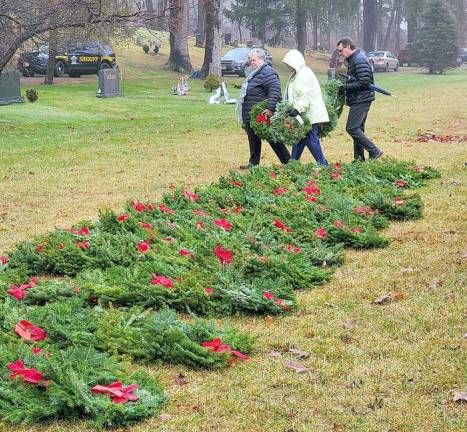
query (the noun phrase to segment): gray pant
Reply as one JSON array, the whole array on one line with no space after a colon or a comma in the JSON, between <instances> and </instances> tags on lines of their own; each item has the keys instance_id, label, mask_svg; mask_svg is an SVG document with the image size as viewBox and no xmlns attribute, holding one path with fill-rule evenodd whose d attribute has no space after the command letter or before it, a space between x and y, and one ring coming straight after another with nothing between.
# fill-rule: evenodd
<instances>
[{"instance_id":1,"label":"gray pant","mask_svg":"<svg viewBox=\"0 0 467 432\"><path fill-rule=\"evenodd\" d=\"M354 160L365 160L364 150L367 150L371 159L378 156L381 151L364 133L365 129L365 124L371 104L371 102L367 103L361 103L350 106L350 108L346 126L346 132L353 138L354 146Z\"/></svg>"}]
</instances>

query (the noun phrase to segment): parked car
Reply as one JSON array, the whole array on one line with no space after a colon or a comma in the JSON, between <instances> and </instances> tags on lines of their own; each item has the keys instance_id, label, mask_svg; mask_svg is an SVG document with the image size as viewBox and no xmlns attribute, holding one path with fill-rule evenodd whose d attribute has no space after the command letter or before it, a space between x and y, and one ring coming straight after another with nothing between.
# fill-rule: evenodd
<instances>
[{"instance_id":1,"label":"parked car","mask_svg":"<svg viewBox=\"0 0 467 432\"><path fill-rule=\"evenodd\" d=\"M458 51L458 58L463 62L467 62L467 48L465 47L463 48L459 48Z\"/></svg>"},{"instance_id":2,"label":"parked car","mask_svg":"<svg viewBox=\"0 0 467 432\"><path fill-rule=\"evenodd\" d=\"M411 61L409 55L409 49L407 48L405 49L401 49L397 50L396 55L397 58L400 66L405 66L403 65L407 64L407 66L411 66Z\"/></svg>"},{"instance_id":3,"label":"parked car","mask_svg":"<svg viewBox=\"0 0 467 432\"><path fill-rule=\"evenodd\" d=\"M55 59L55 68L54 75L61 78L65 73L72 77L77 77L88 74L97 74L99 70L116 67L116 57L114 51L110 46L97 42L86 42L69 45L67 48L62 48L58 49L58 54ZM27 52L21 53L17 65L17 69L25 76L33 76L36 74L45 74L49 57L47 45L41 45L37 51Z\"/></svg>"},{"instance_id":4,"label":"parked car","mask_svg":"<svg viewBox=\"0 0 467 432\"><path fill-rule=\"evenodd\" d=\"M370 63L375 71L384 71L388 72L391 69L395 71L395 72L399 70L399 61L392 52L388 51L373 51L368 53L368 56Z\"/></svg>"},{"instance_id":5,"label":"parked car","mask_svg":"<svg viewBox=\"0 0 467 432\"><path fill-rule=\"evenodd\" d=\"M257 47L245 48L241 48L235 48L226 53L221 59L221 70L222 76L227 75L237 75L241 77L246 77L246 71L249 66L249 54L252 49ZM272 66L272 57L267 49L262 48L266 53L266 62Z\"/></svg>"}]
</instances>

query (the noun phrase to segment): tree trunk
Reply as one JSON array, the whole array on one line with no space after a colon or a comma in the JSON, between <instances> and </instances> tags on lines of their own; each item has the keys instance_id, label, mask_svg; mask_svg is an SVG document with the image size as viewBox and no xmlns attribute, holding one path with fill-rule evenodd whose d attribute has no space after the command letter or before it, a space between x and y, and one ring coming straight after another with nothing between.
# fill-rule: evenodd
<instances>
[{"instance_id":1,"label":"tree trunk","mask_svg":"<svg viewBox=\"0 0 467 432\"><path fill-rule=\"evenodd\" d=\"M154 7L153 0L145 0L146 8L147 12L148 12L153 15L154 15L155 11ZM153 18L148 21L148 27L152 29L156 28L156 23L154 19L155 18Z\"/></svg>"},{"instance_id":2,"label":"tree trunk","mask_svg":"<svg viewBox=\"0 0 467 432\"><path fill-rule=\"evenodd\" d=\"M206 31L205 26L206 28L205 15L206 15L205 8L205 1L210 2L207 0L198 0L197 21L197 25L196 38L195 47L204 47L205 45Z\"/></svg>"},{"instance_id":3,"label":"tree trunk","mask_svg":"<svg viewBox=\"0 0 467 432\"><path fill-rule=\"evenodd\" d=\"M220 63L222 46L223 20L223 4L222 0L205 0L205 8L206 38L204 62L203 61L202 72L205 77L210 73L220 77L221 75L221 67Z\"/></svg>"},{"instance_id":4,"label":"tree trunk","mask_svg":"<svg viewBox=\"0 0 467 432\"><path fill-rule=\"evenodd\" d=\"M402 2L399 0L396 3L397 7L395 21L395 41L394 46L395 50L397 50L401 48L401 32L402 12Z\"/></svg>"},{"instance_id":5,"label":"tree trunk","mask_svg":"<svg viewBox=\"0 0 467 432\"><path fill-rule=\"evenodd\" d=\"M158 18L156 18L155 23L157 29L161 31L166 29L166 25L165 24L166 20L163 15L167 8L167 4L168 0L156 0L157 2L157 12Z\"/></svg>"},{"instance_id":6,"label":"tree trunk","mask_svg":"<svg viewBox=\"0 0 467 432\"><path fill-rule=\"evenodd\" d=\"M170 0L170 17L169 22L170 36L169 40L170 44L170 53L168 63L171 70L187 73L193 70L190 60L187 41L188 31L188 6L186 0Z\"/></svg>"},{"instance_id":7,"label":"tree trunk","mask_svg":"<svg viewBox=\"0 0 467 432\"><path fill-rule=\"evenodd\" d=\"M419 0L413 0L413 4L407 17L407 43L410 44L414 41L418 26L418 14L420 10L419 4Z\"/></svg>"},{"instance_id":8,"label":"tree trunk","mask_svg":"<svg viewBox=\"0 0 467 432\"><path fill-rule=\"evenodd\" d=\"M295 12L296 34L296 40L297 50L304 54L306 49L307 37L306 30L307 18L303 0L295 0Z\"/></svg>"},{"instance_id":9,"label":"tree trunk","mask_svg":"<svg viewBox=\"0 0 467 432\"><path fill-rule=\"evenodd\" d=\"M58 31L54 30L49 32L49 38L48 42L49 52L49 56L47 66L46 75L44 79L44 84L48 85L52 85L53 83L55 69L55 65L57 52L57 47L58 37L57 32Z\"/></svg>"},{"instance_id":10,"label":"tree trunk","mask_svg":"<svg viewBox=\"0 0 467 432\"><path fill-rule=\"evenodd\" d=\"M376 49L383 49L383 37L384 39L383 32L384 31L383 24L383 1L385 0L377 0L377 34L376 43L375 45Z\"/></svg>"},{"instance_id":11,"label":"tree trunk","mask_svg":"<svg viewBox=\"0 0 467 432\"><path fill-rule=\"evenodd\" d=\"M313 10L312 13L312 21L313 41L313 49L316 50L318 49L318 25L319 27L318 20L318 14L316 10Z\"/></svg>"},{"instance_id":12,"label":"tree trunk","mask_svg":"<svg viewBox=\"0 0 467 432\"><path fill-rule=\"evenodd\" d=\"M374 51L375 47L377 15L377 7L376 0L363 0L363 49L367 52Z\"/></svg>"},{"instance_id":13,"label":"tree trunk","mask_svg":"<svg viewBox=\"0 0 467 432\"><path fill-rule=\"evenodd\" d=\"M391 11L390 19L388 25L382 48L385 50L389 50L388 49L389 40L396 12L397 6L397 2L394 2L394 5Z\"/></svg>"},{"instance_id":14,"label":"tree trunk","mask_svg":"<svg viewBox=\"0 0 467 432\"><path fill-rule=\"evenodd\" d=\"M238 25L239 41L239 43L243 43L242 32L242 24L240 20L237 25Z\"/></svg>"}]
</instances>

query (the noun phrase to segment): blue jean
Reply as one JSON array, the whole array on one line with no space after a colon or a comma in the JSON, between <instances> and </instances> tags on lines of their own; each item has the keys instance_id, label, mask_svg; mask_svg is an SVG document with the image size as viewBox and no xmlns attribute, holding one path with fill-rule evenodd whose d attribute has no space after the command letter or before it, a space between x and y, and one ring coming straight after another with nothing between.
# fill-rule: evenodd
<instances>
[{"instance_id":1,"label":"blue jean","mask_svg":"<svg viewBox=\"0 0 467 432\"><path fill-rule=\"evenodd\" d=\"M319 123L312 124L312 128L306 137L296 144L293 145L292 150L291 159L295 160L299 160L304 150L305 146L309 149L312 155L317 162L322 165L327 166L328 163L324 156L323 152L321 148L319 136Z\"/></svg>"}]
</instances>

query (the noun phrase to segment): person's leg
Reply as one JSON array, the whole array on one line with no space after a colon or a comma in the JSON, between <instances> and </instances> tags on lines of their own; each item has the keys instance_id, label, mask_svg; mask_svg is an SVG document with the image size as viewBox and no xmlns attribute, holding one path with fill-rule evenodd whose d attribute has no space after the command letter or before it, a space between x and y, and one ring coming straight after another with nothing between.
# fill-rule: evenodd
<instances>
[{"instance_id":1,"label":"person's leg","mask_svg":"<svg viewBox=\"0 0 467 432\"><path fill-rule=\"evenodd\" d=\"M260 138L253 131L248 123L246 125L246 130L248 138L250 151L250 155L249 164L252 165L259 165L260 161L262 143Z\"/></svg>"},{"instance_id":2,"label":"person's leg","mask_svg":"<svg viewBox=\"0 0 467 432\"><path fill-rule=\"evenodd\" d=\"M364 125L371 103L367 103L363 104L355 104L350 107L349 114L347 121L346 128L347 133L354 139L354 149L356 149L357 156L361 154L362 148L367 150L369 152L370 158L377 158L383 153L380 149L376 147L374 143L364 134Z\"/></svg>"},{"instance_id":3,"label":"person's leg","mask_svg":"<svg viewBox=\"0 0 467 432\"><path fill-rule=\"evenodd\" d=\"M320 164L325 166L329 165L324 155L320 144L319 133L319 124L316 123L312 125L312 128L307 137L307 146L315 160Z\"/></svg>"},{"instance_id":4,"label":"person's leg","mask_svg":"<svg viewBox=\"0 0 467 432\"><path fill-rule=\"evenodd\" d=\"M270 145L282 164L287 164L290 160L291 158L290 153L286 146L282 143L270 143Z\"/></svg>"},{"instance_id":5,"label":"person's leg","mask_svg":"<svg viewBox=\"0 0 467 432\"><path fill-rule=\"evenodd\" d=\"M295 160L299 160L307 143L308 137L305 137L297 143L293 145L292 150L291 159Z\"/></svg>"},{"instance_id":6,"label":"person's leg","mask_svg":"<svg viewBox=\"0 0 467 432\"><path fill-rule=\"evenodd\" d=\"M365 161L364 147L361 146L359 142L354 139L354 160L359 161ZM361 126L362 131L365 132L365 124L367 117L368 112L364 117Z\"/></svg>"}]
</instances>

